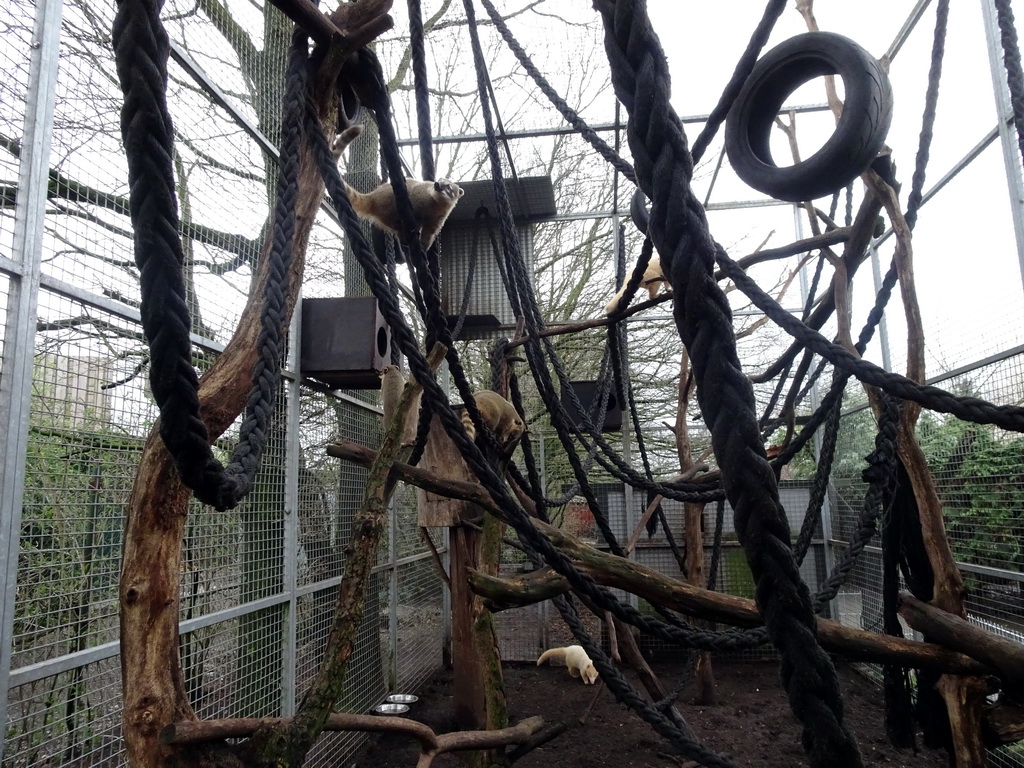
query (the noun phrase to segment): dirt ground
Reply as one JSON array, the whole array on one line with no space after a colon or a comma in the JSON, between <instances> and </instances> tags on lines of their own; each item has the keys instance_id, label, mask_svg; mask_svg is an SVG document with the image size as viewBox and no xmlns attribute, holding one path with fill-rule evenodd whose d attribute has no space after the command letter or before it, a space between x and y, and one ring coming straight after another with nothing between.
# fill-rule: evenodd
<instances>
[{"instance_id":1,"label":"dirt ground","mask_svg":"<svg viewBox=\"0 0 1024 768\"><path fill-rule=\"evenodd\" d=\"M596 689L570 677L563 666L506 665L504 674L512 721L541 714L547 723L562 720L569 726L567 732L516 762L517 768L669 768L694 767L670 745L601 686L595 706L582 725L578 721L592 703ZM791 712L778 679L777 662L742 662L717 660L714 665L718 702L715 706L694 706L688 691L680 701L680 710L701 741L745 768L795 768L809 765L800 744L799 724ZM850 667L839 668L848 720L858 739L866 766L945 768L949 763L944 751L900 752L889 746L884 733L881 690ZM450 675L444 673L420 692L420 698L408 715L440 732L453 731ZM419 749L405 736L386 735L357 756L352 768L413 768ZM653 665L665 685L670 687L683 668L677 663L660 663ZM442 755L433 761L434 768L454 768L463 764L453 755Z\"/></svg>"}]
</instances>

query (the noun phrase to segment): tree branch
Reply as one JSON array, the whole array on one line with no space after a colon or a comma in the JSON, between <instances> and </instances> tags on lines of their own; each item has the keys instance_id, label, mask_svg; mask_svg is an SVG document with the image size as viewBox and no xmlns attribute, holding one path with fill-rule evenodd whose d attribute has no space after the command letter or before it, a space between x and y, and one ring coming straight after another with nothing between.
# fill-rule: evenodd
<instances>
[{"instance_id":1,"label":"tree branch","mask_svg":"<svg viewBox=\"0 0 1024 768\"><path fill-rule=\"evenodd\" d=\"M759 626L763 622L753 600L710 591L676 581L650 568L590 547L563 531L534 518L532 523L574 561L574 565L599 583L627 590L648 600L688 615L745 627ZM934 644L911 641L856 629L825 619L818 619L817 628L823 647L856 660L882 662L959 674L995 674L993 669L972 658ZM543 569L515 580L501 579L474 574L470 577L473 590L502 603L492 605L492 610L532 603L558 595L568 590L568 582L550 569ZM504 513L479 484L444 479L429 471L403 464L395 464L391 469L396 478L434 493L471 501L504 520ZM327 446L326 454L369 467L377 456L375 452L356 443L345 441Z\"/></svg>"}]
</instances>

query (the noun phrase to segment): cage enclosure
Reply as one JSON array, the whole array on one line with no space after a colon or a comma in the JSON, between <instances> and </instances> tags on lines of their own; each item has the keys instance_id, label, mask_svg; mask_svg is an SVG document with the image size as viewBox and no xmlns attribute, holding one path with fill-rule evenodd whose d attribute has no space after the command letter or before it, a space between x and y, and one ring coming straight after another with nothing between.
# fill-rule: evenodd
<instances>
[{"instance_id":1,"label":"cage enclosure","mask_svg":"<svg viewBox=\"0 0 1024 768\"><path fill-rule=\"evenodd\" d=\"M465 316L458 339L481 339L496 335L502 330L515 325L516 320L509 301L506 287L508 279L504 256L494 253L491 237L501 250L501 237L494 183L487 180L461 183L465 194L450 216L440 235L442 283L442 305L450 328L454 329L465 305ZM505 180L505 185L527 273L532 279L534 222L552 219L556 213L553 189L549 175Z\"/></svg>"}]
</instances>

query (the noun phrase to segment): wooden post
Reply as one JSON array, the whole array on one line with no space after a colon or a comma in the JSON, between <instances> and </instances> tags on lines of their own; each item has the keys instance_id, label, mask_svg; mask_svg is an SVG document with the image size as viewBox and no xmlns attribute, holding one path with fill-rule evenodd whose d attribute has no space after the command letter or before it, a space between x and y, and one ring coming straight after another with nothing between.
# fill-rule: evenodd
<instances>
[{"instance_id":1,"label":"wooden post","mask_svg":"<svg viewBox=\"0 0 1024 768\"><path fill-rule=\"evenodd\" d=\"M466 730L480 730L486 727L487 717L483 684L484 666L475 642L474 627L474 602L479 600L469 588L468 574L478 567L481 534L469 527L453 526L450 530L451 554L452 653L453 657L453 706L455 721L459 728Z\"/></svg>"},{"instance_id":2,"label":"wooden post","mask_svg":"<svg viewBox=\"0 0 1024 768\"><path fill-rule=\"evenodd\" d=\"M704 586L704 545L701 524L704 508L704 504L684 503L684 516L685 566L687 583L700 588ZM675 430L677 450L681 472L686 473L694 467L687 423L687 414L689 398L690 367L687 352L684 347L681 355ZM697 690L696 702L705 705L712 705L716 702L715 685L710 652L703 651L697 654L694 678Z\"/></svg>"}]
</instances>

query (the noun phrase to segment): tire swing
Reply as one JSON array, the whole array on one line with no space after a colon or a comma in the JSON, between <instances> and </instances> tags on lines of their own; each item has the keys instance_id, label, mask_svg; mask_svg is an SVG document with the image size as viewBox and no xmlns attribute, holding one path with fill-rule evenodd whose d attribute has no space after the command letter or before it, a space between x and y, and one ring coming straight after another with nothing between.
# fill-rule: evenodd
<instances>
[{"instance_id":1,"label":"tire swing","mask_svg":"<svg viewBox=\"0 0 1024 768\"><path fill-rule=\"evenodd\" d=\"M630 209L630 216L634 225L642 235L647 235L650 215L647 198L643 191L638 188L635 192L631 200Z\"/></svg>"},{"instance_id":2,"label":"tire swing","mask_svg":"<svg viewBox=\"0 0 1024 768\"><path fill-rule=\"evenodd\" d=\"M739 177L750 186L777 199L792 202L801 202L825 196L847 185L872 164L882 146L892 118L892 91L887 75L877 60L855 42L835 33L811 32L792 37L771 50L757 62L729 112L725 135L725 145L730 162ZM772 158L769 139L774 120L786 98L800 86L816 77L836 74L842 78L846 96L843 111L835 131L820 150L807 159L788 167L777 167Z\"/></svg>"}]
</instances>

